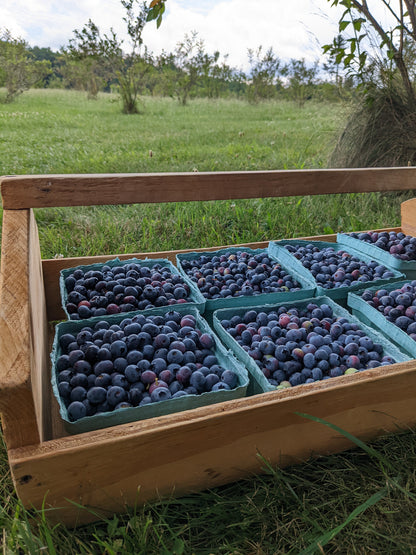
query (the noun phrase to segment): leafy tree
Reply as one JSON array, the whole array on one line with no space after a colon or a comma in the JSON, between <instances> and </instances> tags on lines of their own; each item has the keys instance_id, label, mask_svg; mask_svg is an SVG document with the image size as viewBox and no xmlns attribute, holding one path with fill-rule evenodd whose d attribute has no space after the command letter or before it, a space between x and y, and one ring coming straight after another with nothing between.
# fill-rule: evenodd
<instances>
[{"instance_id":1,"label":"leafy tree","mask_svg":"<svg viewBox=\"0 0 416 555\"><path fill-rule=\"evenodd\" d=\"M339 21L339 32L345 40L342 44L334 42L324 46L324 51L330 54L358 83L364 94L356 98L356 105L338 142L330 161L332 165L346 167L416 165L416 156L414 146L416 139L416 104L414 63L416 47L416 9L414 0L373 0L370 7L366 0L331 0L333 6L342 6L344 10ZM381 19L376 16L378 8L383 8L388 17Z\"/></svg>"},{"instance_id":2,"label":"leafy tree","mask_svg":"<svg viewBox=\"0 0 416 555\"><path fill-rule=\"evenodd\" d=\"M248 49L248 55L250 66L248 78L247 94L249 102L256 102L273 97L276 93L276 87L280 85L280 81L278 78L278 72L280 65L280 61L274 53L272 46L264 53L261 45L256 50Z\"/></svg>"},{"instance_id":3,"label":"leafy tree","mask_svg":"<svg viewBox=\"0 0 416 555\"><path fill-rule=\"evenodd\" d=\"M412 105L416 105L416 97L411 75L411 66L405 52L409 50L409 44L416 45L416 13L415 2L411 0L399 0L394 4L389 0L378 0L378 6L386 9L390 17L389 22L380 21L375 15L375 4L370 8L366 0L328 0L335 6L341 6L345 8L339 22L339 31L345 35L349 32L344 41L340 41L337 37L332 44L328 44L323 47L324 52L328 52L335 57L336 63L341 64L363 84L367 86L374 83L375 73L375 66L382 69L378 74L379 78L399 79L406 95L407 99ZM375 44L370 44L368 40L371 35L375 37ZM388 72L390 62L394 70Z\"/></svg>"},{"instance_id":4,"label":"leafy tree","mask_svg":"<svg viewBox=\"0 0 416 555\"><path fill-rule=\"evenodd\" d=\"M333 44L337 47L334 49L330 49L326 54L326 58L323 64L323 68L334 81L338 96L342 98L345 92L345 88L350 89L353 78L347 74L338 60L339 60L337 52L346 47L346 39L342 37L339 33L334 39Z\"/></svg>"},{"instance_id":5,"label":"leafy tree","mask_svg":"<svg viewBox=\"0 0 416 555\"><path fill-rule=\"evenodd\" d=\"M223 62L219 62L220 54L217 50L213 56L206 55L206 62L204 69L205 92L209 98L218 98L225 93L232 78L233 69L226 62L228 55L224 56Z\"/></svg>"},{"instance_id":6,"label":"leafy tree","mask_svg":"<svg viewBox=\"0 0 416 555\"><path fill-rule=\"evenodd\" d=\"M64 70L64 76L67 82L76 88L81 88L87 91L88 97L93 99L97 97L98 93L104 86L106 82L111 76L112 70L109 64L109 56L113 54L112 50L114 47L114 36L108 38L107 36L101 37L99 29L90 19L87 24L80 30L74 30L74 38L70 39L67 49L64 50L67 60Z\"/></svg>"},{"instance_id":7,"label":"leafy tree","mask_svg":"<svg viewBox=\"0 0 416 555\"><path fill-rule=\"evenodd\" d=\"M51 73L51 65L49 60L36 61L28 48L28 44L22 39L18 38L14 38L8 30L4 30L0 35L0 84L6 87L6 95L3 101L8 103L43 79Z\"/></svg>"},{"instance_id":8,"label":"leafy tree","mask_svg":"<svg viewBox=\"0 0 416 555\"><path fill-rule=\"evenodd\" d=\"M282 74L288 77L288 83L287 92L290 98L296 102L301 107L303 107L307 99L311 98L317 75L318 69L317 62L308 68L304 59L297 60L291 59L289 63L282 69Z\"/></svg>"},{"instance_id":9,"label":"leafy tree","mask_svg":"<svg viewBox=\"0 0 416 555\"><path fill-rule=\"evenodd\" d=\"M117 69L116 74L119 84L123 105L123 112L129 114L138 113L137 101L143 78L152 66L152 55L145 47L142 52L143 41L142 36L143 30L147 20L148 12L148 8L145 2L138 4L136 0L120 0L126 11L126 16L123 18L127 26L127 31L130 42L130 50L128 54L123 57L121 49L121 43L113 50L116 54L113 60L113 63Z\"/></svg>"},{"instance_id":10,"label":"leafy tree","mask_svg":"<svg viewBox=\"0 0 416 555\"><path fill-rule=\"evenodd\" d=\"M175 90L178 100L182 105L186 105L190 94L195 88L203 76L207 66L212 63L213 58L208 57L204 50L204 41L199 38L197 32L193 31L190 35L186 34L183 41L178 43L174 52L174 63L177 70Z\"/></svg>"},{"instance_id":11,"label":"leafy tree","mask_svg":"<svg viewBox=\"0 0 416 555\"><path fill-rule=\"evenodd\" d=\"M123 19L126 25L130 46L128 53L123 52L123 41L119 39L112 28L109 35L101 35L100 30L90 19L81 31L74 30L74 38L70 40L67 51L72 59L82 63L80 78L82 78L89 96L94 97L106 81L117 80L123 108L123 112L129 114L138 113L138 97L142 84L143 77L150 70L152 63L151 55L143 45L142 33L147 20L148 10L146 3L135 0L120 0L125 10L125 15Z\"/></svg>"}]
</instances>

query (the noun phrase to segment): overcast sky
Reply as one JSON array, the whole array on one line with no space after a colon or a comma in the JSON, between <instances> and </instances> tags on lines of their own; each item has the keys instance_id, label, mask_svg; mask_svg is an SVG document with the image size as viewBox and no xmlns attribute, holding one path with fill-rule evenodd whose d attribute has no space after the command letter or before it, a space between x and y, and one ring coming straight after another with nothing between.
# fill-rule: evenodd
<instances>
[{"instance_id":1,"label":"overcast sky","mask_svg":"<svg viewBox=\"0 0 416 555\"><path fill-rule=\"evenodd\" d=\"M223 55L229 54L228 63L234 67L245 69L247 65L247 49L262 45L264 49L272 46L277 56L284 60L305 58L309 62L317 60L321 54L320 46L331 41L338 31L337 23L340 10L331 7L329 0L168 0L167 9L161 26L157 31L155 22L147 23L144 33L144 42L152 52L160 53L162 49L168 52L172 51L185 34L195 30L205 42L206 51L211 53L217 50ZM91 18L103 32L108 32L112 26L120 37L124 36L123 9L119 0L0 0L0 29L8 28L13 35L24 38L32 46L48 46L55 50L67 44L74 29L80 29Z\"/></svg>"}]
</instances>

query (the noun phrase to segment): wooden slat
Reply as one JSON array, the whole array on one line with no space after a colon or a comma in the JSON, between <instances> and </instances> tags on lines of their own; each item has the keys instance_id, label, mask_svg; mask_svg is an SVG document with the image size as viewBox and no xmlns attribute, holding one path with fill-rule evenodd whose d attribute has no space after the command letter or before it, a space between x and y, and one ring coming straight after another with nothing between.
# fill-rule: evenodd
<instances>
[{"instance_id":1,"label":"wooden slat","mask_svg":"<svg viewBox=\"0 0 416 555\"><path fill-rule=\"evenodd\" d=\"M401 205L401 210L402 230L406 235L416 236L416 198L403 202Z\"/></svg>"},{"instance_id":2,"label":"wooden slat","mask_svg":"<svg viewBox=\"0 0 416 555\"><path fill-rule=\"evenodd\" d=\"M39 175L5 176L0 180L3 205L5 209L21 209L35 207L77 206L189 201L276 197L345 193L359 193L375 191L396 191L416 188L416 168L410 167L395 168L291 170L236 172L208 172L141 174L123 174Z\"/></svg>"},{"instance_id":3,"label":"wooden slat","mask_svg":"<svg viewBox=\"0 0 416 555\"><path fill-rule=\"evenodd\" d=\"M0 285L0 410L6 444L9 449L40 442L40 437L37 422L37 414L32 393L31 370L33 362L31 340L32 323L30 318L29 253L30 249L29 232L31 215L29 210L15 211L5 210L3 216L3 228Z\"/></svg>"},{"instance_id":4,"label":"wooden slat","mask_svg":"<svg viewBox=\"0 0 416 555\"><path fill-rule=\"evenodd\" d=\"M46 506L60 507L59 511L50 513L50 518L73 524L96 519L92 514L79 512L67 499L111 513L161 495L178 494L220 485L261 471L263 465L258 453L274 464L282 466L302 461L317 453L326 454L341 451L351 446L351 442L327 427L305 419L295 413L299 411L323 418L364 440L415 425L416 361L376 369L281 392L273 392L178 414L173 418L168 416L47 442L42 445L11 450L9 456L18 493L24 504L40 507L47 491Z\"/></svg>"}]
</instances>

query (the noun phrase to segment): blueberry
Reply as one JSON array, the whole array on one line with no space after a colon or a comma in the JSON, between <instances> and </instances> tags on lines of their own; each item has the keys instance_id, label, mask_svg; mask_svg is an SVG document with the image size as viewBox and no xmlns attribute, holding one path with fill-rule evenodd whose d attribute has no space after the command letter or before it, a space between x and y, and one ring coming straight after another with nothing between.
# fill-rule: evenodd
<instances>
[{"instance_id":1,"label":"blueberry","mask_svg":"<svg viewBox=\"0 0 416 555\"><path fill-rule=\"evenodd\" d=\"M71 402L75 401L79 401L81 402L86 398L87 392L85 388L81 386L77 386L72 389L72 390L70 394L70 398Z\"/></svg>"},{"instance_id":2,"label":"blueberry","mask_svg":"<svg viewBox=\"0 0 416 555\"><path fill-rule=\"evenodd\" d=\"M102 403L106 400L107 396L107 392L105 388L103 387L95 386L90 389L87 393L87 399L88 399L90 403L97 405Z\"/></svg>"},{"instance_id":3,"label":"blueberry","mask_svg":"<svg viewBox=\"0 0 416 555\"><path fill-rule=\"evenodd\" d=\"M80 401L74 401L69 404L69 405L67 409L68 416L70 421L75 421L86 416L87 414L87 410L84 404Z\"/></svg>"},{"instance_id":4,"label":"blueberry","mask_svg":"<svg viewBox=\"0 0 416 555\"><path fill-rule=\"evenodd\" d=\"M126 367L124 371L124 374L128 382L132 383L136 383L140 378L141 374L136 365L131 364Z\"/></svg>"},{"instance_id":5,"label":"blueberry","mask_svg":"<svg viewBox=\"0 0 416 555\"><path fill-rule=\"evenodd\" d=\"M127 397L127 393L125 389L119 386L112 385L107 391L107 402L108 402L110 406L114 407L121 402L125 401Z\"/></svg>"},{"instance_id":6,"label":"blueberry","mask_svg":"<svg viewBox=\"0 0 416 555\"><path fill-rule=\"evenodd\" d=\"M61 397L65 400L69 400L72 389L68 381L61 381L58 385L58 391Z\"/></svg>"},{"instance_id":7,"label":"blueberry","mask_svg":"<svg viewBox=\"0 0 416 555\"><path fill-rule=\"evenodd\" d=\"M211 391L229 390L231 389L229 385L224 382L219 381L219 382L213 385Z\"/></svg>"},{"instance_id":8,"label":"blueberry","mask_svg":"<svg viewBox=\"0 0 416 555\"><path fill-rule=\"evenodd\" d=\"M182 390L177 390L172 396L173 400L174 399L186 396L189 394L186 391Z\"/></svg>"},{"instance_id":9,"label":"blueberry","mask_svg":"<svg viewBox=\"0 0 416 555\"><path fill-rule=\"evenodd\" d=\"M126 355L127 353L127 346L125 342L121 340L117 340L112 343L110 349L112 357L122 357Z\"/></svg>"},{"instance_id":10,"label":"blueberry","mask_svg":"<svg viewBox=\"0 0 416 555\"><path fill-rule=\"evenodd\" d=\"M94 373L97 377L98 376L103 373L110 374L113 372L114 366L112 361L110 360L101 360L94 365Z\"/></svg>"},{"instance_id":11,"label":"blueberry","mask_svg":"<svg viewBox=\"0 0 416 555\"><path fill-rule=\"evenodd\" d=\"M233 371L229 370L225 370L222 374L221 377L221 381L227 384L230 388L230 389L234 389L237 386L238 382L238 378L237 374Z\"/></svg>"},{"instance_id":12,"label":"blueberry","mask_svg":"<svg viewBox=\"0 0 416 555\"><path fill-rule=\"evenodd\" d=\"M70 379L70 383L71 387L75 388L79 386L83 388L87 389L88 385L88 379L86 375L81 373L78 373L73 375Z\"/></svg>"},{"instance_id":13,"label":"blueberry","mask_svg":"<svg viewBox=\"0 0 416 555\"><path fill-rule=\"evenodd\" d=\"M126 376L122 374L117 373L113 373L111 376L111 382L113 386L118 386L123 388L127 390L129 383Z\"/></svg>"},{"instance_id":14,"label":"blueberry","mask_svg":"<svg viewBox=\"0 0 416 555\"><path fill-rule=\"evenodd\" d=\"M165 401L171 398L173 396L172 395L169 389L164 387L157 387L157 388L153 390L150 396L152 402L156 402Z\"/></svg>"}]
</instances>

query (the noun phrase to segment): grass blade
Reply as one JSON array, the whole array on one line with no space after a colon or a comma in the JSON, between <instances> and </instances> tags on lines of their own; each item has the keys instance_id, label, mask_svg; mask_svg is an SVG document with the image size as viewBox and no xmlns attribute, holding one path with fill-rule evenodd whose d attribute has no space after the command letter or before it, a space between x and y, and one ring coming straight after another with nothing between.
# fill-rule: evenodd
<instances>
[{"instance_id":1,"label":"grass blade","mask_svg":"<svg viewBox=\"0 0 416 555\"><path fill-rule=\"evenodd\" d=\"M377 503L387 494L388 490L387 485L373 495L362 504L352 511L344 522L333 529L325 533L319 537L306 548L305 550L301 551L299 555L309 555L321 550L321 548L331 541L335 536L353 520L361 514L367 509Z\"/></svg>"}]
</instances>

